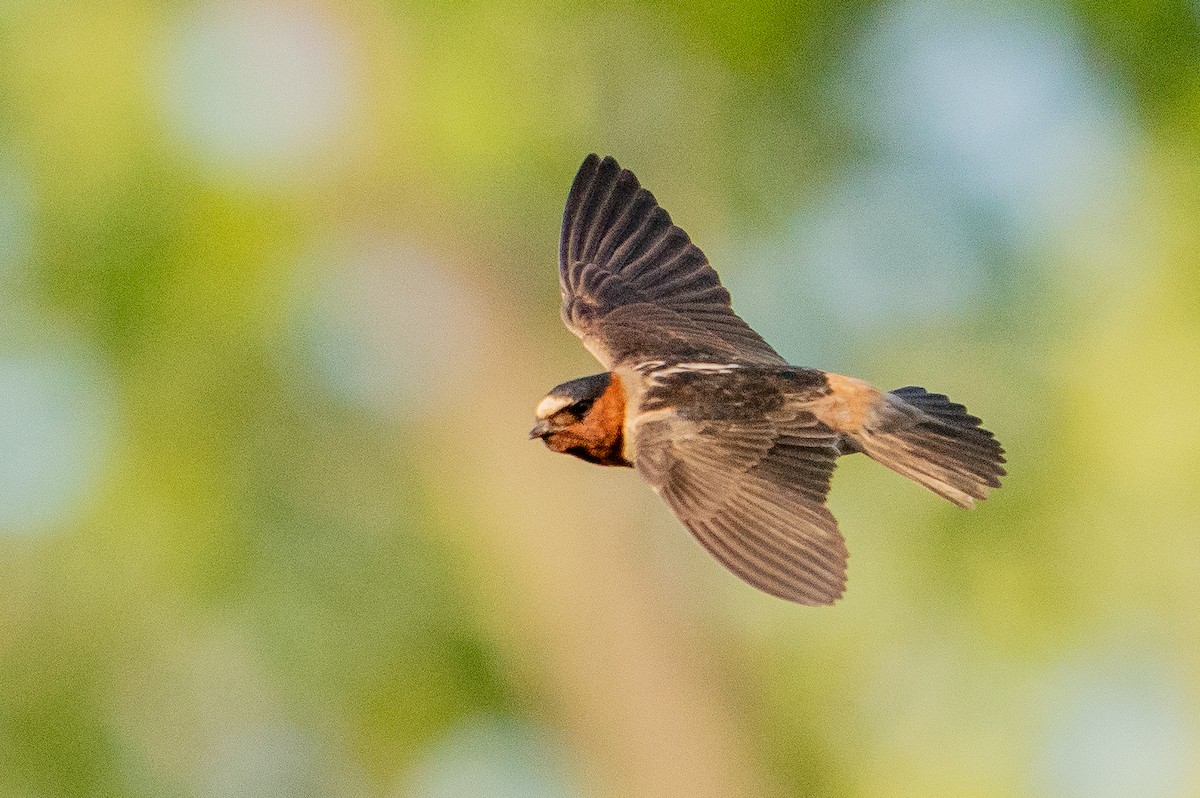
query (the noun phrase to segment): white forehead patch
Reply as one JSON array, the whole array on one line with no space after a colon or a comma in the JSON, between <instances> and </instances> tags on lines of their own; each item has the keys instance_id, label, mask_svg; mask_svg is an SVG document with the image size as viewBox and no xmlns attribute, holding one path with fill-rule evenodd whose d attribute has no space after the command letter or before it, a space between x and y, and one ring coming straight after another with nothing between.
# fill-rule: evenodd
<instances>
[{"instance_id":1,"label":"white forehead patch","mask_svg":"<svg viewBox=\"0 0 1200 798\"><path fill-rule=\"evenodd\" d=\"M540 420L546 419L565 408L572 403L572 399L568 397L549 395L540 402L535 411L535 417Z\"/></svg>"}]
</instances>

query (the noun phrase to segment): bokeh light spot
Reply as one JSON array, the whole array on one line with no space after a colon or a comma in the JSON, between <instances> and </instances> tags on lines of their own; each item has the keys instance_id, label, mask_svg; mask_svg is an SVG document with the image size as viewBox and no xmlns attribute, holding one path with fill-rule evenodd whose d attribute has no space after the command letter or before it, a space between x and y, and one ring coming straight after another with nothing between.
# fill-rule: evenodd
<instances>
[{"instance_id":1,"label":"bokeh light spot","mask_svg":"<svg viewBox=\"0 0 1200 798\"><path fill-rule=\"evenodd\" d=\"M1010 7L953 5L921 0L891 9L861 47L862 71L855 82L865 122L895 156L908 159L952 189L988 207L1017 235L1036 236L1078 221L1081 215L1114 201L1126 181L1128 125L1122 105L1093 69L1069 29L1044 13Z\"/></svg>"},{"instance_id":2,"label":"bokeh light spot","mask_svg":"<svg viewBox=\"0 0 1200 798\"><path fill-rule=\"evenodd\" d=\"M1064 798L1181 798L1189 793L1195 751L1200 743L1195 729L1184 710L1187 697L1159 673L1130 666L1106 674L1089 669L1071 669L1049 693L1047 704L1051 710L1051 729L1041 752L1040 779L1036 793Z\"/></svg>"},{"instance_id":3,"label":"bokeh light spot","mask_svg":"<svg viewBox=\"0 0 1200 798\"><path fill-rule=\"evenodd\" d=\"M287 726L264 726L257 728L247 728L227 732L215 741L206 764L202 795L212 798L290 798L294 796L314 796L323 794L319 752L316 745L297 729Z\"/></svg>"},{"instance_id":4,"label":"bokeh light spot","mask_svg":"<svg viewBox=\"0 0 1200 798\"><path fill-rule=\"evenodd\" d=\"M467 719L436 743L415 766L404 788L396 794L401 798L572 798L580 794L571 784L561 762L562 756L531 728L515 719L484 715Z\"/></svg>"},{"instance_id":5,"label":"bokeh light spot","mask_svg":"<svg viewBox=\"0 0 1200 798\"><path fill-rule=\"evenodd\" d=\"M958 228L948 221L951 215L935 188L915 174L881 165L847 175L821 208L801 222L808 248L802 262L819 265L815 273L825 299L845 324L888 323L911 315L927 319L952 312L980 288L980 263Z\"/></svg>"},{"instance_id":6,"label":"bokeh light spot","mask_svg":"<svg viewBox=\"0 0 1200 798\"><path fill-rule=\"evenodd\" d=\"M303 348L313 369L332 392L348 402L389 415L411 418L430 411L437 403L471 384L481 350L482 320L464 285L431 254L403 242L381 238L366 238L337 245L320 258L324 262L311 307L305 310L299 329Z\"/></svg>"},{"instance_id":7,"label":"bokeh light spot","mask_svg":"<svg viewBox=\"0 0 1200 798\"><path fill-rule=\"evenodd\" d=\"M890 161L872 161L848 173L812 207L794 211L792 221L778 237L748 244L733 260L750 265L745 272L729 271L726 280L735 298L735 306L746 314L755 328L786 355L800 362L833 362L846 355L855 335L876 336L881 328L902 324L933 324L968 313L984 289L984 269L979 250L955 221L955 211L935 183L919 173ZM803 302L803 312L797 312L797 302Z\"/></svg>"},{"instance_id":8,"label":"bokeh light spot","mask_svg":"<svg viewBox=\"0 0 1200 798\"><path fill-rule=\"evenodd\" d=\"M19 534L43 530L72 511L96 477L111 433L111 414L105 382L91 370L67 358L45 355L34 357L0 357L0 533Z\"/></svg>"},{"instance_id":9,"label":"bokeh light spot","mask_svg":"<svg viewBox=\"0 0 1200 798\"><path fill-rule=\"evenodd\" d=\"M255 174L284 172L318 166L318 160L329 153L331 143L347 124L356 85L351 48L334 20L314 6L303 2L206 3L182 16L169 46L166 68L166 106L172 121L202 159L216 166Z\"/></svg>"}]
</instances>

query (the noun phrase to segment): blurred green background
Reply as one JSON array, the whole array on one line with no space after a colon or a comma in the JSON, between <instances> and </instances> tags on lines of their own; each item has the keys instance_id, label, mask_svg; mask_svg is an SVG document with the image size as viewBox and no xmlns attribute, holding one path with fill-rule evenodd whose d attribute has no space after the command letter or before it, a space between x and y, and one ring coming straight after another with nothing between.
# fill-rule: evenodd
<instances>
[{"instance_id":1,"label":"blurred green background","mask_svg":"<svg viewBox=\"0 0 1200 798\"><path fill-rule=\"evenodd\" d=\"M1200 770L1200 4L1091 0L1063 3L628 3L6 0L0 3L0 796L385 796L389 798L1199 796ZM638 174L717 265L742 315L794 362L855 374L887 388L918 383L967 403L1008 447L1011 477L993 498L968 514L860 457L842 460L830 499L852 551L849 594L832 609L793 607L745 587L706 556L632 472L594 468L526 441L534 404L552 384L599 369L557 319L556 251L561 207L578 162L590 151L611 154Z\"/></svg>"}]
</instances>

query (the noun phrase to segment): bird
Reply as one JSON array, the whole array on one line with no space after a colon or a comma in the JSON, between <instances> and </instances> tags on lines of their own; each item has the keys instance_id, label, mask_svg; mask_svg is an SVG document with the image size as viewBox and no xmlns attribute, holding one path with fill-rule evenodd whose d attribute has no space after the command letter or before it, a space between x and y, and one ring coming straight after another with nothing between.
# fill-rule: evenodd
<instances>
[{"instance_id":1,"label":"bird","mask_svg":"<svg viewBox=\"0 0 1200 798\"><path fill-rule=\"evenodd\" d=\"M562 320L606 371L558 384L537 404L530 439L541 439L548 449L603 466L634 468L706 550L730 572L764 593L802 605L830 605L844 595L848 550L826 500L837 458L859 452L965 509L999 486L1005 460L1003 447L963 405L914 385L886 392L861 379L813 368L792 366L733 311L730 295L706 257L633 174L611 158L591 154L584 160L571 186L564 211L559 253Z\"/></svg>"}]
</instances>

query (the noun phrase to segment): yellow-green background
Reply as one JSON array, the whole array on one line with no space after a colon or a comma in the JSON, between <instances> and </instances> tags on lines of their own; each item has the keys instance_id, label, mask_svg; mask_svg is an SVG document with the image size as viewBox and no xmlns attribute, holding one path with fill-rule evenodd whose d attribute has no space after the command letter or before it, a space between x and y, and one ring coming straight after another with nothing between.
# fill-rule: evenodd
<instances>
[{"instance_id":1,"label":"yellow-green background","mask_svg":"<svg viewBox=\"0 0 1200 798\"><path fill-rule=\"evenodd\" d=\"M0 796L385 796L399 798L573 798L577 796L1047 796L1200 796L1200 4L1157 2L636 3L3 0L0 4ZM525 440L534 404L555 383L599 369L557 320L557 225L573 171L589 151L611 154L636 172L715 262L744 316L794 362L856 374L887 388L918 383L967 403L1007 445L1011 476L989 502L965 513L860 457L842 461L830 499L852 551L849 593L834 608L798 608L754 592L714 564L631 472L596 469Z\"/></svg>"}]
</instances>

